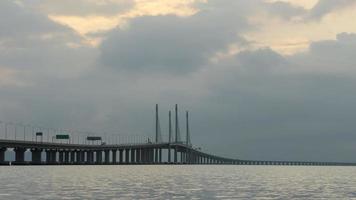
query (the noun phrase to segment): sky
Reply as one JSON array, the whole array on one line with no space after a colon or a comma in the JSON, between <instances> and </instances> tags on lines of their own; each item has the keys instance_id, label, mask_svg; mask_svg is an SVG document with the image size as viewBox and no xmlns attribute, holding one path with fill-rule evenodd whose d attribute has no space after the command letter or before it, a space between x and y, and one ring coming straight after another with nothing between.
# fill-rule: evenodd
<instances>
[{"instance_id":1,"label":"sky","mask_svg":"<svg viewBox=\"0 0 356 200\"><path fill-rule=\"evenodd\" d=\"M112 135L154 135L154 107L157 102L160 106L160 121L163 135L167 135L168 125L168 111L173 109L175 103L180 105L180 129L184 137L184 111L189 110L191 114L191 142L204 151L222 156L241 159L337 161L356 162L356 91L356 26L353 20L356 16L356 0L131 0L0 0L0 120L77 131L86 131ZM0 135L4 134L4 123L0 127Z\"/></svg>"}]
</instances>

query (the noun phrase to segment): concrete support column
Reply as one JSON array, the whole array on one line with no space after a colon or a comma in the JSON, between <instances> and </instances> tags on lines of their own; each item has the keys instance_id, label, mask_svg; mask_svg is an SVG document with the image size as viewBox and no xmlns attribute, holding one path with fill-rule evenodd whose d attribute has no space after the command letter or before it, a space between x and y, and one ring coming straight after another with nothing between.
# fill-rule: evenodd
<instances>
[{"instance_id":1,"label":"concrete support column","mask_svg":"<svg viewBox=\"0 0 356 200\"><path fill-rule=\"evenodd\" d=\"M90 163L93 164L94 164L94 151L88 151L90 152L89 156L90 154Z\"/></svg>"},{"instance_id":2,"label":"concrete support column","mask_svg":"<svg viewBox=\"0 0 356 200\"><path fill-rule=\"evenodd\" d=\"M65 162L66 164L70 163L70 151L66 150L65 153Z\"/></svg>"},{"instance_id":3,"label":"concrete support column","mask_svg":"<svg viewBox=\"0 0 356 200\"><path fill-rule=\"evenodd\" d=\"M174 164L177 164L178 159L177 154L178 153L177 150L178 152L177 148L177 146L174 150Z\"/></svg>"},{"instance_id":4,"label":"concrete support column","mask_svg":"<svg viewBox=\"0 0 356 200\"><path fill-rule=\"evenodd\" d=\"M131 163L135 163L135 158L136 150L135 149L131 149Z\"/></svg>"},{"instance_id":5,"label":"concrete support column","mask_svg":"<svg viewBox=\"0 0 356 200\"><path fill-rule=\"evenodd\" d=\"M150 149L146 149L144 150L145 154L145 163L147 163L145 164L150 163Z\"/></svg>"},{"instance_id":6,"label":"concrete support column","mask_svg":"<svg viewBox=\"0 0 356 200\"><path fill-rule=\"evenodd\" d=\"M141 150L141 156L140 154L141 162L141 163L145 163L146 162L145 157L145 149L141 149L140 152Z\"/></svg>"},{"instance_id":7,"label":"concrete support column","mask_svg":"<svg viewBox=\"0 0 356 200\"><path fill-rule=\"evenodd\" d=\"M81 157L80 159L81 153L81 151L74 151L76 152L75 159L76 157L76 162L74 162L78 164L81 163Z\"/></svg>"},{"instance_id":8,"label":"concrete support column","mask_svg":"<svg viewBox=\"0 0 356 200\"><path fill-rule=\"evenodd\" d=\"M160 147L159 152L159 163L162 163L162 149Z\"/></svg>"},{"instance_id":9,"label":"concrete support column","mask_svg":"<svg viewBox=\"0 0 356 200\"><path fill-rule=\"evenodd\" d=\"M102 164L102 152L103 151L99 150L97 151L96 152L96 163L98 164Z\"/></svg>"},{"instance_id":10,"label":"concrete support column","mask_svg":"<svg viewBox=\"0 0 356 200\"><path fill-rule=\"evenodd\" d=\"M130 161L129 157L130 155L130 150L129 149L125 149L125 163L129 163Z\"/></svg>"},{"instance_id":11,"label":"concrete support column","mask_svg":"<svg viewBox=\"0 0 356 200\"><path fill-rule=\"evenodd\" d=\"M46 149L48 150L45 150L46 156L46 164L49 164L51 159L51 157L50 150Z\"/></svg>"},{"instance_id":12,"label":"concrete support column","mask_svg":"<svg viewBox=\"0 0 356 200\"><path fill-rule=\"evenodd\" d=\"M80 156L80 163L85 163L85 151L81 151L79 152Z\"/></svg>"},{"instance_id":13,"label":"concrete support column","mask_svg":"<svg viewBox=\"0 0 356 200\"><path fill-rule=\"evenodd\" d=\"M141 149L136 149L136 163L141 163Z\"/></svg>"},{"instance_id":14,"label":"concrete support column","mask_svg":"<svg viewBox=\"0 0 356 200\"><path fill-rule=\"evenodd\" d=\"M115 164L117 163L117 151L118 150L114 149L112 151L112 163Z\"/></svg>"},{"instance_id":15,"label":"concrete support column","mask_svg":"<svg viewBox=\"0 0 356 200\"><path fill-rule=\"evenodd\" d=\"M32 163L35 164L40 164L41 162L41 157L42 149L31 149L32 157Z\"/></svg>"},{"instance_id":16,"label":"concrete support column","mask_svg":"<svg viewBox=\"0 0 356 200\"><path fill-rule=\"evenodd\" d=\"M119 152L119 161L121 165L123 162L123 149L120 149Z\"/></svg>"},{"instance_id":17,"label":"concrete support column","mask_svg":"<svg viewBox=\"0 0 356 200\"><path fill-rule=\"evenodd\" d=\"M152 149L154 148L150 149L150 164L153 164L154 162L154 149Z\"/></svg>"},{"instance_id":18,"label":"concrete support column","mask_svg":"<svg viewBox=\"0 0 356 200\"><path fill-rule=\"evenodd\" d=\"M172 148L168 147L168 163L171 163L171 149Z\"/></svg>"},{"instance_id":19,"label":"concrete support column","mask_svg":"<svg viewBox=\"0 0 356 200\"><path fill-rule=\"evenodd\" d=\"M180 152L180 163L182 164L184 160L184 151Z\"/></svg>"},{"instance_id":20,"label":"concrete support column","mask_svg":"<svg viewBox=\"0 0 356 200\"><path fill-rule=\"evenodd\" d=\"M50 151L50 162L53 163L57 163L57 150L54 150Z\"/></svg>"},{"instance_id":21,"label":"concrete support column","mask_svg":"<svg viewBox=\"0 0 356 200\"><path fill-rule=\"evenodd\" d=\"M1 147L0 150L0 163L3 163L5 160L5 153L7 149L8 148L5 148Z\"/></svg>"},{"instance_id":22,"label":"concrete support column","mask_svg":"<svg viewBox=\"0 0 356 200\"><path fill-rule=\"evenodd\" d=\"M64 163L64 151L61 151L60 149L59 153L59 157L58 162L62 164Z\"/></svg>"},{"instance_id":23,"label":"concrete support column","mask_svg":"<svg viewBox=\"0 0 356 200\"><path fill-rule=\"evenodd\" d=\"M145 149L145 163L150 163L150 149Z\"/></svg>"},{"instance_id":24,"label":"concrete support column","mask_svg":"<svg viewBox=\"0 0 356 200\"><path fill-rule=\"evenodd\" d=\"M93 164L94 162L94 152L92 151L87 151L87 163L89 164Z\"/></svg>"},{"instance_id":25,"label":"concrete support column","mask_svg":"<svg viewBox=\"0 0 356 200\"><path fill-rule=\"evenodd\" d=\"M74 163L75 161L75 152L77 151L70 151L70 159L71 163Z\"/></svg>"},{"instance_id":26,"label":"concrete support column","mask_svg":"<svg viewBox=\"0 0 356 200\"><path fill-rule=\"evenodd\" d=\"M105 164L109 164L110 162L110 150L106 150L104 151L104 155L105 159L104 157L105 161Z\"/></svg>"},{"instance_id":27,"label":"concrete support column","mask_svg":"<svg viewBox=\"0 0 356 200\"><path fill-rule=\"evenodd\" d=\"M190 150L187 150L186 154L186 158L184 159L186 159L186 163L189 164L191 163L191 154Z\"/></svg>"},{"instance_id":28,"label":"concrete support column","mask_svg":"<svg viewBox=\"0 0 356 200\"><path fill-rule=\"evenodd\" d=\"M84 152L80 150L79 149L76 153L76 163L78 164L82 164L84 159L83 157L82 159L82 154L84 154Z\"/></svg>"},{"instance_id":29,"label":"concrete support column","mask_svg":"<svg viewBox=\"0 0 356 200\"><path fill-rule=\"evenodd\" d=\"M146 165L147 161L147 149L141 149L141 155L142 163L145 163Z\"/></svg>"},{"instance_id":30,"label":"concrete support column","mask_svg":"<svg viewBox=\"0 0 356 200\"><path fill-rule=\"evenodd\" d=\"M90 164L90 151L85 151L86 157L85 163L86 162L88 164Z\"/></svg>"},{"instance_id":31,"label":"concrete support column","mask_svg":"<svg viewBox=\"0 0 356 200\"><path fill-rule=\"evenodd\" d=\"M158 150L156 147L154 150L153 148L154 154L154 163L158 163Z\"/></svg>"},{"instance_id":32,"label":"concrete support column","mask_svg":"<svg viewBox=\"0 0 356 200\"><path fill-rule=\"evenodd\" d=\"M24 148L16 148L14 149L15 153L15 162L18 163L24 163L24 152L27 150Z\"/></svg>"}]
</instances>

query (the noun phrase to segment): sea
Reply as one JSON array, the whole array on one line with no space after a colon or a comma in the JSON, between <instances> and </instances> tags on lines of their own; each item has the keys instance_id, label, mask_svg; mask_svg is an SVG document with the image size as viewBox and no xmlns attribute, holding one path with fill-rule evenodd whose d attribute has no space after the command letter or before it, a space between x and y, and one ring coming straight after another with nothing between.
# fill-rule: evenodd
<instances>
[{"instance_id":1,"label":"sea","mask_svg":"<svg viewBox=\"0 0 356 200\"><path fill-rule=\"evenodd\" d=\"M356 199L356 167L312 166L250 166L228 165L104 165L100 166L94 165L87 166L73 165L71 166L0 166L0 200L47 199L127 199L258 199Z\"/></svg>"}]
</instances>

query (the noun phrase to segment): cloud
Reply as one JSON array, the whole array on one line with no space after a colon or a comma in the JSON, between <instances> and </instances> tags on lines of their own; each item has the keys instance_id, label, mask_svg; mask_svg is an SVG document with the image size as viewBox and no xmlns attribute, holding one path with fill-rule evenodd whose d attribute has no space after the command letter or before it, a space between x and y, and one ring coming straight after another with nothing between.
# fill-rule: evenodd
<instances>
[{"instance_id":1,"label":"cloud","mask_svg":"<svg viewBox=\"0 0 356 200\"><path fill-rule=\"evenodd\" d=\"M79 59L87 56L93 57L94 51L83 44L83 39L69 28L58 24L50 20L45 15L39 14L28 8L17 4L12 1L0 1L0 66L11 68L14 70L22 70L27 72L25 74L32 74L37 77L39 73L54 76L72 76L82 69L87 64L85 59Z\"/></svg>"},{"instance_id":2,"label":"cloud","mask_svg":"<svg viewBox=\"0 0 356 200\"><path fill-rule=\"evenodd\" d=\"M213 9L204 9L192 16L188 17L179 17L171 15L159 16L146 16L137 18L130 21L128 28L124 29L117 28L109 33L107 39L101 44L101 59L104 64L115 68L130 71L144 70L145 71L156 71L175 73L184 73L194 71L208 62L211 57L220 50L225 50L230 43L244 43L244 40L237 34L246 29L247 25L245 19L239 14L233 14L232 9L223 9L218 7ZM234 11L235 13L239 10L243 11L238 7L233 8L239 9Z\"/></svg>"},{"instance_id":3,"label":"cloud","mask_svg":"<svg viewBox=\"0 0 356 200\"><path fill-rule=\"evenodd\" d=\"M245 158L252 157L256 159L333 160L353 160L354 143L349 141L356 138L352 134L356 129L352 124L356 111L352 105L356 98L352 88L355 83L355 71L346 71L335 73L326 73L322 70L314 70L304 71L305 67L316 69L327 62L328 66L339 67L340 60L329 57L337 58L340 54L350 54L355 51L354 37L348 34L340 34L337 41L333 41L334 45L324 45L322 49L310 51L300 59L295 60L295 57L282 56L269 49L242 52L215 67L203 76L210 91L208 96L203 97L204 102L195 109L196 115L195 130L199 130L205 133L195 137L203 144L212 145L212 151L218 151L218 144L225 143L227 156L233 148L235 154ZM337 51L335 46L342 51L338 54L328 54ZM331 43L327 41L321 41L312 46L316 46L322 43ZM203 139L208 135L214 139ZM348 61L352 63L356 63L353 59Z\"/></svg>"},{"instance_id":4,"label":"cloud","mask_svg":"<svg viewBox=\"0 0 356 200\"><path fill-rule=\"evenodd\" d=\"M344 74L353 74L356 70L355 66L356 60L354 53L352 53L356 51L356 34L350 33L341 33L337 35L336 40L328 40L315 42L311 44L308 52L295 55L291 57L291 61L292 60L300 65L302 69L307 71L316 72Z\"/></svg>"},{"instance_id":5,"label":"cloud","mask_svg":"<svg viewBox=\"0 0 356 200\"><path fill-rule=\"evenodd\" d=\"M45 13L49 13L52 15L82 16L95 15L115 15L120 12L124 11L130 8L134 5L134 1L124 0L79 0L73 1L69 0L53 1L29 0L23 0L21 4L27 5L35 9L38 9Z\"/></svg>"},{"instance_id":6,"label":"cloud","mask_svg":"<svg viewBox=\"0 0 356 200\"><path fill-rule=\"evenodd\" d=\"M325 15L333 11L350 6L356 3L356 1L354 0L337 0L339 1L331 0L319 0L319 2L311 9L309 18L314 19L319 19L323 17Z\"/></svg>"},{"instance_id":7,"label":"cloud","mask_svg":"<svg viewBox=\"0 0 356 200\"><path fill-rule=\"evenodd\" d=\"M281 17L286 20L289 20L294 17L299 16L305 15L307 12L307 10L302 7L299 7L286 2L277 1L275 2L265 3L266 10L273 15L276 15Z\"/></svg>"},{"instance_id":8,"label":"cloud","mask_svg":"<svg viewBox=\"0 0 356 200\"><path fill-rule=\"evenodd\" d=\"M46 32L54 32L64 29L59 25L54 23L49 20L44 16L30 11L22 8L22 7L14 3L14 1L6 0L0 1L0 37L10 37L18 35L27 35L25 34L33 35L40 34Z\"/></svg>"},{"instance_id":9,"label":"cloud","mask_svg":"<svg viewBox=\"0 0 356 200\"><path fill-rule=\"evenodd\" d=\"M120 27L103 34L107 38L99 48L88 47L80 36L70 28L57 24L27 4L19 5L11 1L1 1L0 14L3 19L0 32L0 119L5 121L24 122L50 127L94 131L103 136L105 133L127 135L131 134L154 135L154 104L160 103L162 133L167 135L167 112L176 103L181 104L181 110L191 110L192 142L207 151L226 156L247 159L286 160L355 161L354 154L356 149L354 133L356 129L354 125L356 95L354 94L356 37L354 33L342 33L332 40L314 39L307 51L287 56L277 53L267 45L263 48L249 48L251 44L241 36L252 30L260 32L261 28L249 20L261 11L273 13L273 20L276 15L290 19L304 11L291 7L287 4L266 4L259 1L218 1L194 4L197 14L182 17L174 15L140 16L130 20L127 27ZM239 50L230 52L230 47L235 45ZM281 32L278 26L266 27ZM293 27L285 35L296 31ZM224 54L213 60L217 53ZM76 10L67 10L75 15ZM281 40L278 34L275 40Z\"/></svg>"}]
</instances>

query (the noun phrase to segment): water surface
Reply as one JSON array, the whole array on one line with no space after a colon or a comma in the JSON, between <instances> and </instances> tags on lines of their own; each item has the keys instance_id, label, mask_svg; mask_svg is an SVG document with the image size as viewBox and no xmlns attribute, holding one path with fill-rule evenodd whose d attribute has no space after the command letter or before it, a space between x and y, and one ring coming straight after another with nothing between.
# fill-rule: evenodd
<instances>
[{"instance_id":1,"label":"water surface","mask_svg":"<svg viewBox=\"0 0 356 200\"><path fill-rule=\"evenodd\" d=\"M206 165L185 166L149 165L128 166L0 166L0 199L124 199L356 199L356 167L284 166L228 166Z\"/></svg>"}]
</instances>

